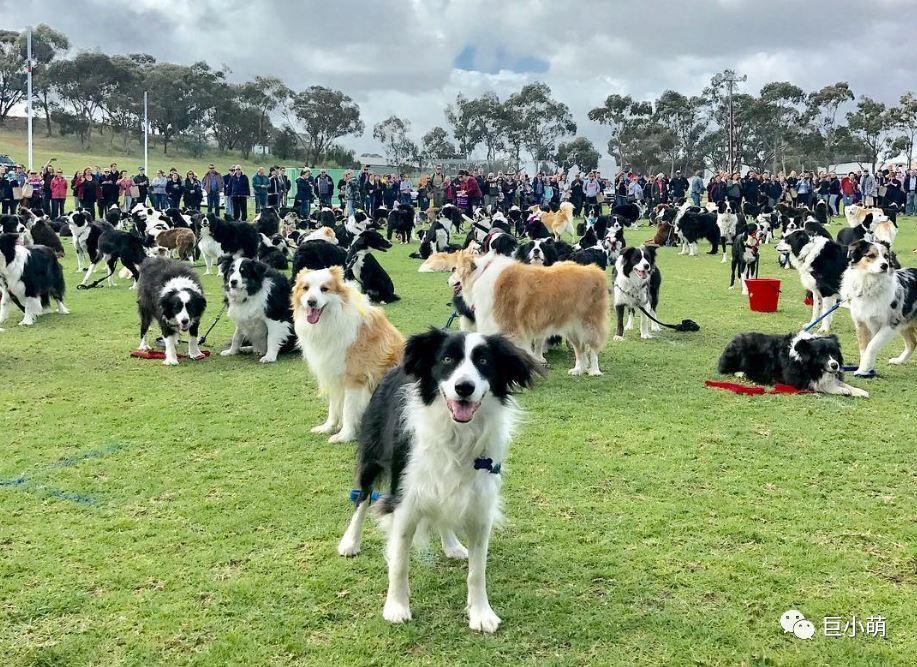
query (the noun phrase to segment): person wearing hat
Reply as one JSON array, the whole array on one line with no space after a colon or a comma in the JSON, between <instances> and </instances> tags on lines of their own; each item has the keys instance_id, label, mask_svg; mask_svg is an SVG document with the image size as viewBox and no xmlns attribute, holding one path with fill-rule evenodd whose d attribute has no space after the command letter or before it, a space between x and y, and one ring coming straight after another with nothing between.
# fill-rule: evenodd
<instances>
[{"instance_id":1,"label":"person wearing hat","mask_svg":"<svg viewBox=\"0 0 917 667\"><path fill-rule=\"evenodd\" d=\"M134 185L137 189L137 195L134 199L134 204L138 203L145 207L148 195L150 180L145 173L145 169L142 165L137 168L137 172L132 178Z\"/></svg>"},{"instance_id":2,"label":"person wearing hat","mask_svg":"<svg viewBox=\"0 0 917 667\"><path fill-rule=\"evenodd\" d=\"M220 197L223 187L223 180L220 174L216 170L214 164L209 164L207 171L201 180L201 187L207 202L207 212L218 215L220 206Z\"/></svg>"}]
</instances>

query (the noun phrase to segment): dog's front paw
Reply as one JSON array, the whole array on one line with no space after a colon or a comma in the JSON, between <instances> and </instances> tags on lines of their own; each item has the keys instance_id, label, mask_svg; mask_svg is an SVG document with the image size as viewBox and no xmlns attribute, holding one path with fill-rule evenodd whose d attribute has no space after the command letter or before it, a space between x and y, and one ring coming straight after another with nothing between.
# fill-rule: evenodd
<instances>
[{"instance_id":1,"label":"dog's front paw","mask_svg":"<svg viewBox=\"0 0 917 667\"><path fill-rule=\"evenodd\" d=\"M350 539L344 538L339 543L337 549L339 555L346 557L354 557L360 553L360 544Z\"/></svg>"},{"instance_id":2,"label":"dog's front paw","mask_svg":"<svg viewBox=\"0 0 917 667\"><path fill-rule=\"evenodd\" d=\"M902 365L907 361L907 357L903 354L898 357L896 357L889 359L888 363L894 365Z\"/></svg>"},{"instance_id":3,"label":"dog's front paw","mask_svg":"<svg viewBox=\"0 0 917 667\"><path fill-rule=\"evenodd\" d=\"M619 335L615 334L617 335L614 335L613 340L617 342L623 341L625 340L624 336Z\"/></svg>"},{"instance_id":4,"label":"dog's front paw","mask_svg":"<svg viewBox=\"0 0 917 667\"><path fill-rule=\"evenodd\" d=\"M34 323L34 319L24 319L20 321L19 326L32 326Z\"/></svg>"},{"instance_id":5,"label":"dog's front paw","mask_svg":"<svg viewBox=\"0 0 917 667\"><path fill-rule=\"evenodd\" d=\"M584 372L583 370L577 367L575 367L568 370L568 374L572 376L579 376L583 374Z\"/></svg>"},{"instance_id":6,"label":"dog's front paw","mask_svg":"<svg viewBox=\"0 0 917 667\"><path fill-rule=\"evenodd\" d=\"M177 359L171 359L167 358L163 361L163 365L170 366L177 366L179 362L178 361Z\"/></svg>"},{"instance_id":7,"label":"dog's front paw","mask_svg":"<svg viewBox=\"0 0 917 667\"><path fill-rule=\"evenodd\" d=\"M869 397L869 393L862 389L855 387L851 387L850 395L854 397L867 398Z\"/></svg>"},{"instance_id":8,"label":"dog's front paw","mask_svg":"<svg viewBox=\"0 0 917 667\"><path fill-rule=\"evenodd\" d=\"M479 609L471 608L469 611L469 626L472 630L489 634L495 632L499 627L501 620L489 606Z\"/></svg>"},{"instance_id":9,"label":"dog's front paw","mask_svg":"<svg viewBox=\"0 0 917 667\"><path fill-rule=\"evenodd\" d=\"M400 603L387 598L383 611L383 618L392 623L401 623L412 620L412 616L409 605Z\"/></svg>"},{"instance_id":10,"label":"dog's front paw","mask_svg":"<svg viewBox=\"0 0 917 667\"><path fill-rule=\"evenodd\" d=\"M226 357L231 356L237 355L237 351L235 351L231 349L227 349L220 352L220 356Z\"/></svg>"},{"instance_id":11,"label":"dog's front paw","mask_svg":"<svg viewBox=\"0 0 917 667\"><path fill-rule=\"evenodd\" d=\"M331 436L328 441L330 443L344 443L349 442L355 440L355 433L348 431L349 432L341 431Z\"/></svg>"},{"instance_id":12,"label":"dog's front paw","mask_svg":"<svg viewBox=\"0 0 917 667\"><path fill-rule=\"evenodd\" d=\"M593 376L602 376L603 374L601 370L597 369L591 369L588 371L588 375Z\"/></svg>"},{"instance_id":13,"label":"dog's front paw","mask_svg":"<svg viewBox=\"0 0 917 667\"><path fill-rule=\"evenodd\" d=\"M314 427L310 429L311 433L321 434L330 433L334 429L334 425L327 422L320 425Z\"/></svg>"},{"instance_id":14,"label":"dog's front paw","mask_svg":"<svg viewBox=\"0 0 917 667\"><path fill-rule=\"evenodd\" d=\"M259 362L263 364L272 363L276 361L276 356L265 355L261 357L260 356Z\"/></svg>"},{"instance_id":15,"label":"dog's front paw","mask_svg":"<svg viewBox=\"0 0 917 667\"><path fill-rule=\"evenodd\" d=\"M654 335L650 333L645 333L647 334L641 334L641 339L646 340L652 339L656 337Z\"/></svg>"},{"instance_id":16,"label":"dog's front paw","mask_svg":"<svg viewBox=\"0 0 917 667\"><path fill-rule=\"evenodd\" d=\"M459 560L467 560L468 556L467 549L459 543L442 547L444 554L447 558Z\"/></svg>"}]
</instances>

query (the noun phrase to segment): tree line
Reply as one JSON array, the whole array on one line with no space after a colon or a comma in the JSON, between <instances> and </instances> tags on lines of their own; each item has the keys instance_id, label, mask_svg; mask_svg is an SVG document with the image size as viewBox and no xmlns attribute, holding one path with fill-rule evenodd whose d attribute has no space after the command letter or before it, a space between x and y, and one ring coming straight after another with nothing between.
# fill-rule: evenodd
<instances>
[{"instance_id":1,"label":"tree line","mask_svg":"<svg viewBox=\"0 0 917 667\"><path fill-rule=\"evenodd\" d=\"M365 132L359 105L344 92L317 85L295 92L274 76L259 76L242 84L229 81L230 72L202 62L186 65L158 61L148 54L109 55L88 51L69 56L69 38L43 23L33 30L33 102L44 117L45 132L77 135L83 145L90 145L94 133L107 135L111 146L120 141L126 151L130 141L142 137L143 93L148 93L151 136L165 154L176 143L193 155L202 155L208 144L249 157L256 145L270 146L276 157L301 159L305 164L355 166L354 154L340 143L343 138ZM735 74L725 69L696 97L668 90L651 102L613 93L587 114L589 119L607 128L607 151L621 167L648 173L721 169L728 164L731 121L734 162L761 171L791 171L854 161L871 166L902 152L913 159L917 122L917 96L907 91L893 107L864 95L857 99L847 83L842 81L808 92L787 81L764 84L757 95L740 91L728 96L726 84ZM567 105L555 99L549 86L537 81L502 99L492 91L473 98L461 94L445 109L446 127L436 125L414 142L410 120L394 115L374 125L371 131L392 165L421 168L437 160L481 161L492 167L518 168L524 158L546 169L595 169L601 154L589 139L577 135L577 125ZM25 97L25 33L0 30L0 124Z\"/></svg>"}]
</instances>

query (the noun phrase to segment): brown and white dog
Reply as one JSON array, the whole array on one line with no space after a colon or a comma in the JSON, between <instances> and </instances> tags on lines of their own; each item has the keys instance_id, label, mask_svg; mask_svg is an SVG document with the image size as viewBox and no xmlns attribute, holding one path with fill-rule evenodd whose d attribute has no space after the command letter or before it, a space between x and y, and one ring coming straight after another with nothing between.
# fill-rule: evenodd
<instances>
[{"instance_id":1,"label":"brown and white dog","mask_svg":"<svg viewBox=\"0 0 917 667\"><path fill-rule=\"evenodd\" d=\"M597 356L607 341L609 325L609 295L604 272L595 265L581 265L571 262L559 262L548 267L520 263L510 258L492 252L476 257L463 252L459 254L457 266L449 280L456 295L461 295L474 311L477 331L484 334L503 333L522 348L532 353L538 361L544 363L543 346L548 337L557 335L566 339L574 349L576 364L568 373L572 375L601 375Z\"/></svg>"},{"instance_id":2,"label":"brown and white dog","mask_svg":"<svg viewBox=\"0 0 917 667\"><path fill-rule=\"evenodd\" d=\"M568 201L560 203L558 211L541 211L540 207L536 205L530 207L530 211L534 213L540 213L540 220L554 237L556 241L561 240L561 235L566 232L572 236L576 235L573 224L573 212L574 208L572 203Z\"/></svg>"},{"instance_id":3,"label":"brown and white dog","mask_svg":"<svg viewBox=\"0 0 917 667\"><path fill-rule=\"evenodd\" d=\"M196 236L192 230L188 228L168 228L157 232L158 226L153 229L155 242L161 248L171 251L175 251L179 259L186 261L192 260L194 256L194 248L197 242Z\"/></svg>"},{"instance_id":4,"label":"brown and white dog","mask_svg":"<svg viewBox=\"0 0 917 667\"><path fill-rule=\"evenodd\" d=\"M311 430L315 433L333 433L328 442L344 442L354 440L357 436L362 416L374 390L388 370L400 363L403 354L404 338L387 319L382 309L371 305L366 297L352 284L344 281L343 267L334 266L321 270L304 269L297 275L292 292L294 327L303 356L318 383L320 391L328 395L329 403L328 419Z\"/></svg>"},{"instance_id":5,"label":"brown and white dog","mask_svg":"<svg viewBox=\"0 0 917 667\"><path fill-rule=\"evenodd\" d=\"M458 252L435 252L428 257L418 269L418 272L450 272L454 270L457 263Z\"/></svg>"}]
</instances>

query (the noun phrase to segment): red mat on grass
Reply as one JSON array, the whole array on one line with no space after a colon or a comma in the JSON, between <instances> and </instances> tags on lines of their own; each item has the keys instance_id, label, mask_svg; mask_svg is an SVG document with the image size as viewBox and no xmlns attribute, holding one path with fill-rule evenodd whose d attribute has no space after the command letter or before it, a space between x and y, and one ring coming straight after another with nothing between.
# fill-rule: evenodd
<instances>
[{"instance_id":1,"label":"red mat on grass","mask_svg":"<svg viewBox=\"0 0 917 667\"><path fill-rule=\"evenodd\" d=\"M131 351L130 356L145 359L152 359L161 360L165 359L165 355L164 351L156 349L138 350ZM202 350L202 355L194 360L204 359L210 356L210 350ZM188 358L187 355L182 354L178 354L178 358Z\"/></svg>"},{"instance_id":2,"label":"red mat on grass","mask_svg":"<svg viewBox=\"0 0 917 667\"><path fill-rule=\"evenodd\" d=\"M807 390L801 390L789 385L781 384L776 384L770 391L766 391L765 387L757 385L751 385L733 382L724 381L706 380L705 386L712 388L728 390L734 393L747 395L778 394L809 394L814 392Z\"/></svg>"}]
</instances>

